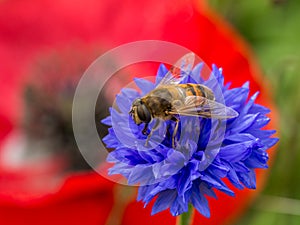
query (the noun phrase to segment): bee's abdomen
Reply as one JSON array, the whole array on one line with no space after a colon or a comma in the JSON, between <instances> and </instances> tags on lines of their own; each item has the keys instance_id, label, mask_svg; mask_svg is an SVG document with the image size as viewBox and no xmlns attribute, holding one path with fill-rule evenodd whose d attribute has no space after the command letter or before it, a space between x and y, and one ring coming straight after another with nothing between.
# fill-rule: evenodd
<instances>
[{"instance_id":1,"label":"bee's abdomen","mask_svg":"<svg viewBox=\"0 0 300 225\"><path fill-rule=\"evenodd\" d=\"M184 89L186 96L201 96L211 100L215 100L215 98L213 92L207 87L203 85L199 84L196 84L189 83L185 84L180 84L179 86Z\"/></svg>"}]
</instances>

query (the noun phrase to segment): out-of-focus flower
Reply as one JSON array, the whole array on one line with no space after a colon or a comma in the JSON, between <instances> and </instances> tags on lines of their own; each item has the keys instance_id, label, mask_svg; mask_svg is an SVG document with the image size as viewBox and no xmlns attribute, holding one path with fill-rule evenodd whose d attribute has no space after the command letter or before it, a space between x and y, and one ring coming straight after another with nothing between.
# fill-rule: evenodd
<instances>
[{"instance_id":1,"label":"out-of-focus flower","mask_svg":"<svg viewBox=\"0 0 300 225\"><path fill-rule=\"evenodd\" d=\"M55 4L49 0L34 1L28 0L18 1L0 1L0 68L1 74L0 86L2 97L0 103L1 112L0 121L1 127L0 152L3 152L3 144L14 130L18 129L17 125L24 114L22 106L22 94L24 82L36 60L54 51L60 51L70 46L78 45L83 47L100 46L101 50L98 55L114 47L127 42L146 39L158 39L178 43L192 50L209 64L215 63L223 68L225 79L232 82L233 87L240 86L245 80L249 80L251 84L250 94L262 89L257 101L271 107L270 99L266 94L266 88L262 83L260 70L248 47L231 28L206 7L205 1L158 1L154 0L139 2L131 0L119 1L100 1L96 0L78 1L61 1ZM114 202L113 191L114 185L93 172L69 173L59 188L46 193L37 192L32 183L27 184L23 182L24 175L28 181L33 181L40 174L44 175L47 171L40 169L21 170L16 173L11 174L1 168L0 177L0 215L1 223L12 224L75 224L104 224L108 217L114 217L113 205L118 205L118 201ZM211 210L215 215L208 220L196 213L194 224L223 224L233 220L243 212L258 192L253 192L246 190L240 191L229 185L236 192L237 198L232 198L217 192L218 200L208 199ZM123 212L119 222L123 224L174 224L174 218L167 212L163 212L150 216L151 207L144 208L140 202L132 201L126 205L121 205ZM257 181L259 190L266 179L266 172L258 171ZM48 179L42 180L36 179L38 186L46 188ZM43 166L55 165L57 161L52 159ZM267 126L274 129L275 124L273 119ZM276 110L272 110L272 118L274 118ZM13 181L18 181L13 185L6 185ZM65 67L69 65L66 60Z\"/></svg>"},{"instance_id":2,"label":"out-of-focus flower","mask_svg":"<svg viewBox=\"0 0 300 225\"><path fill-rule=\"evenodd\" d=\"M128 184L140 184L138 200L143 200L147 204L157 195L152 211L152 215L170 207L171 215L176 216L188 211L188 205L191 204L203 215L209 218L210 214L206 195L217 198L213 190L218 189L233 197L234 193L221 179L228 178L233 185L239 189L245 188L256 189L256 179L254 169L259 168L267 168L268 155L266 151L276 143L279 139L270 137L276 130L260 130L271 120L265 115L270 112L267 108L254 103L258 93L252 96L248 102L249 84L245 83L241 88L229 89L229 85L224 85L224 78L219 69L213 65L213 71L210 78L205 81L201 79L201 72L202 64L198 64L187 76L183 83L200 83L208 87L216 93L219 86L226 105L240 113L236 118L229 119L227 123L223 122L225 136L222 137L221 121L202 118L201 119L181 116L180 120L181 130L181 137L176 147L172 146L172 139L176 122L169 120L166 126L160 126L153 134L149 142L149 147L146 151L143 142L138 142L148 136L142 133L143 125L136 125L133 119L129 117L128 113L135 99L142 97L155 88L167 72L163 64L158 71L155 84L143 79L136 80L137 86L141 88L141 93L132 89L123 89L116 99L117 107L120 111L111 108L111 115L102 121L110 127L109 133L103 140L109 148L114 148L107 160L115 165L110 169L110 174L121 174L128 179ZM164 132L166 130L164 137L159 143L154 144ZM117 133L122 134L122 140L118 137ZM149 124L151 128L155 122L154 121ZM133 135L129 135L130 129Z\"/></svg>"}]
</instances>

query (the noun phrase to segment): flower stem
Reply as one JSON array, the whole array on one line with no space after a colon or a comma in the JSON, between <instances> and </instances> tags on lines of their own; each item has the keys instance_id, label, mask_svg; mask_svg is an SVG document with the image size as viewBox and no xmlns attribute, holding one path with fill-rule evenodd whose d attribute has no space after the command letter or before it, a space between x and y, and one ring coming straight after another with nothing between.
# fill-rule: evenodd
<instances>
[{"instance_id":1,"label":"flower stem","mask_svg":"<svg viewBox=\"0 0 300 225\"><path fill-rule=\"evenodd\" d=\"M188 211L178 216L176 221L176 225L191 225L193 221L194 211L193 205L189 204Z\"/></svg>"}]
</instances>

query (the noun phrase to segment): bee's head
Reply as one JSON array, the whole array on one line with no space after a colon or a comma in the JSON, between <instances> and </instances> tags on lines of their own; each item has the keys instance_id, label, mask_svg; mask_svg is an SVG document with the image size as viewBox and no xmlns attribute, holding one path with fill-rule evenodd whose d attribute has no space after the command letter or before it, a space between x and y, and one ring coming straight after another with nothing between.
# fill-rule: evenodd
<instances>
[{"instance_id":1,"label":"bee's head","mask_svg":"<svg viewBox=\"0 0 300 225\"><path fill-rule=\"evenodd\" d=\"M151 114L147 107L146 106L139 97L132 103L131 109L129 113L136 124L138 124L138 125L142 123L149 123L151 120L152 119Z\"/></svg>"}]
</instances>

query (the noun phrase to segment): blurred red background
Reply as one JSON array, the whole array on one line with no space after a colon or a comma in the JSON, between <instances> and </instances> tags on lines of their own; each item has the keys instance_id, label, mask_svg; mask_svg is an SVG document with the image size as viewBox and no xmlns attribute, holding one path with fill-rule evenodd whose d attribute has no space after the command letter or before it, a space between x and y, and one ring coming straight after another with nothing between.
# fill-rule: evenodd
<instances>
[{"instance_id":1,"label":"blurred red background","mask_svg":"<svg viewBox=\"0 0 300 225\"><path fill-rule=\"evenodd\" d=\"M25 117L24 96L24 84L33 77L39 82L38 74L45 73L41 81L46 82L64 80L64 74L81 74L94 59L108 50L121 44L138 40L155 39L174 42L190 49L198 55L209 65L213 63L223 68L226 82L232 82L232 88L250 80L251 93L261 90L258 102L273 109L272 120L268 128L276 127L276 115L268 94L268 88L263 84L262 73L248 46L242 39L229 25L210 10L205 1L152 1L139 2L131 0L119 1L98 1L94 0L53 2L48 0L35 1L31 0L21 0L13 1L5 0L0 2L0 66L1 76L0 88L1 92L0 133L0 209L0 221L4 224L90 224L164 224L175 224L175 219L166 211L150 217L151 205L144 209L142 204L135 201L134 195L135 191L112 183L91 170L66 171L59 155L53 154L35 159L20 156L18 148L24 144L21 139L11 139L11 137L22 130L20 125ZM222 193L218 193L218 200L210 199L211 218L207 219L196 213L194 224L229 224L241 215L261 189L267 176L267 171L258 171L258 190L245 190L239 191L232 187L237 194L235 198L229 197ZM49 72L49 68L54 69L51 65L55 65L54 74ZM15 159L11 161L5 161L3 156ZM14 140L12 145L8 140Z\"/></svg>"}]
</instances>

